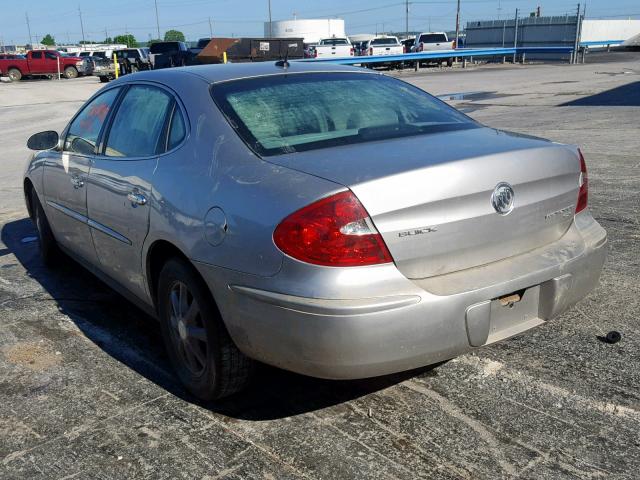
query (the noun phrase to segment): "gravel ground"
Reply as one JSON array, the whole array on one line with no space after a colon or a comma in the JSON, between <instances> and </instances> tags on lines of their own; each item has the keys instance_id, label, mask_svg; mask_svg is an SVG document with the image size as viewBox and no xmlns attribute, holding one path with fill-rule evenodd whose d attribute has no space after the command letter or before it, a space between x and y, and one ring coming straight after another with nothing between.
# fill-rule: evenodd
<instances>
[{"instance_id":1,"label":"gravel ground","mask_svg":"<svg viewBox=\"0 0 640 480\"><path fill-rule=\"evenodd\" d=\"M66 81L31 81L0 85L0 129L3 166L0 179L0 478L372 478L637 478L640 467L640 347L638 317L640 142L640 53L609 56L606 62L581 65L487 66L456 70L393 73L443 98L487 125L581 145L589 165L590 201L594 216L608 230L610 251L599 287L569 312L531 332L436 366L388 377L352 382L319 381L264 366L251 389L240 397L213 405L201 405L183 391L169 368L156 324L72 261L57 271L46 270L39 261L33 227L27 218L20 188L27 136L38 130L60 129L83 101L101 86L93 77ZM622 341L611 346L598 339L611 329L622 332Z\"/></svg>"}]
</instances>

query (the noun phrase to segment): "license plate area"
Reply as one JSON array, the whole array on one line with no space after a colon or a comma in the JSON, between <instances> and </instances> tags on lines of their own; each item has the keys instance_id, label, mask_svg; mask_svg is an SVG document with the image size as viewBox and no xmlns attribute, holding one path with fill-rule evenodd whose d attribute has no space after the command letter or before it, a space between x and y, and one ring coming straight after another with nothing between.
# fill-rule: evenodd
<instances>
[{"instance_id":1,"label":"license plate area","mask_svg":"<svg viewBox=\"0 0 640 480\"><path fill-rule=\"evenodd\" d=\"M537 285L521 291L495 299L490 302L490 328L487 343L494 342L514 335L543 322L539 317L539 308L540 286Z\"/></svg>"}]
</instances>

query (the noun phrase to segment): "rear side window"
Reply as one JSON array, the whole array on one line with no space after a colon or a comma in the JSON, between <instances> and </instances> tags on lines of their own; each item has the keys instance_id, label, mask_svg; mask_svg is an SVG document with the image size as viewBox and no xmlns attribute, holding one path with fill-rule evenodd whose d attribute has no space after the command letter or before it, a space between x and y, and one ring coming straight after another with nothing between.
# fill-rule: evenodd
<instances>
[{"instance_id":1,"label":"rear side window","mask_svg":"<svg viewBox=\"0 0 640 480\"><path fill-rule=\"evenodd\" d=\"M168 139L167 150L171 150L179 145L186 136L186 128L184 120L179 108L175 105L174 111L171 122Z\"/></svg>"},{"instance_id":2,"label":"rear side window","mask_svg":"<svg viewBox=\"0 0 640 480\"><path fill-rule=\"evenodd\" d=\"M170 107L173 100L171 96L159 88L145 85L133 85L126 93L113 119L106 143L105 155L112 157L142 157L155 155L160 151L161 136Z\"/></svg>"},{"instance_id":3,"label":"rear side window","mask_svg":"<svg viewBox=\"0 0 640 480\"><path fill-rule=\"evenodd\" d=\"M96 144L106 118L111 109L120 90L119 88L113 88L100 95L87 104L71 123L66 135L64 147L64 151L88 155L94 154Z\"/></svg>"},{"instance_id":4,"label":"rear side window","mask_svg":"<svg viewBox=\"0 0 640 480\"><path fill-rule=\"evenodd\" d=\"M447 42L447 38L446 35L442 34L425 34L420 36L420 40L418 40L422 43L436 43Z\"/></svg>"},{"instance_id":5,"label":"rear side window","mask_svg":"<svg viewBox=\"0 0 640 480\"><path fill-rule=\"evenodd\" d=\"M212 89L214 99L240 137L258 154L266 156L408 136L479 127L476 122L416 87L390 77L363 73L303 73L252 78L215 84Z\"/></svg>"}]
</instances>

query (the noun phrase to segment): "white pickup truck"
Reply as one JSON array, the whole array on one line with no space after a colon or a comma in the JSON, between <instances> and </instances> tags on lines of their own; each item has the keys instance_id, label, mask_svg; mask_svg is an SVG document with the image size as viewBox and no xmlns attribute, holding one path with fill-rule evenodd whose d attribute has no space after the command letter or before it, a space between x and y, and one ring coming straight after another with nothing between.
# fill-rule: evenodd
<instances>
[{"instance_id":1,"label":"white pickup truck","mask_svg":"<svg viewBox=\"0 0 640 480\"><path fill-rule=\"evenodd\" d=\"M371 40L366 44L365 55L371 56L384 55L400 55L404 53L404 46L399 42L397 37L391 36L385 36L383 37L378 37Z\"/></svg>"},{"instance_id":2,"label":"white pickup truck","mask_svg":"<svg viewBox=\"0 0 640 480\"><path fill-rule=\"evenodd\" d=\"M345 57L354 56L354 49L348 38L328 38L326 39L321 39L314 49L314 57L318 58L335 56L336 57Z\"/></svg>"},{"instance_id":3,"label":"white pickup truck","mask_svg":"<svg viewBox=\"0 0 640 480\"><path fill-rule=\"evenodd\" d=\"M422 52L444 50L451 50L455 48L455 41L450 41L446 33L444 32L425 32L417 36L414 46L412 48L412 52ZM447 66L451 66L453 63L453 58L446 58ZM446 59L440 59L435 63L443 63Z\"/></svg>"}]
</instances>

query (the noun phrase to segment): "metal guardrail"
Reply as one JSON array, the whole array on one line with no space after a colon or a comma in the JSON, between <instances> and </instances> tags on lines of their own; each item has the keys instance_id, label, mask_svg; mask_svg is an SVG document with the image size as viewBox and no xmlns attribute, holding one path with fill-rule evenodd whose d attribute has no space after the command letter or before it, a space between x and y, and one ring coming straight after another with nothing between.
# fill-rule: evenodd
<instances>
[{"instance_id":1,"label":"metal guardrail","mask_svg":"<svg viewBox=\"0 0 640 480\"><path fill-rule=\"evenodd\" d=\"M323 62L346 65L377 63L392 62L410 62L419 60L438 59L479 57L536 54L546 53L549 54L572 54L574 49L570 47L561 46L563 47L521 47L499 48L475 48L433 51L392 55L363 56L345 57L329 57L297 60L295 61L316 62Z\"/></svg>"}]
</instances>

